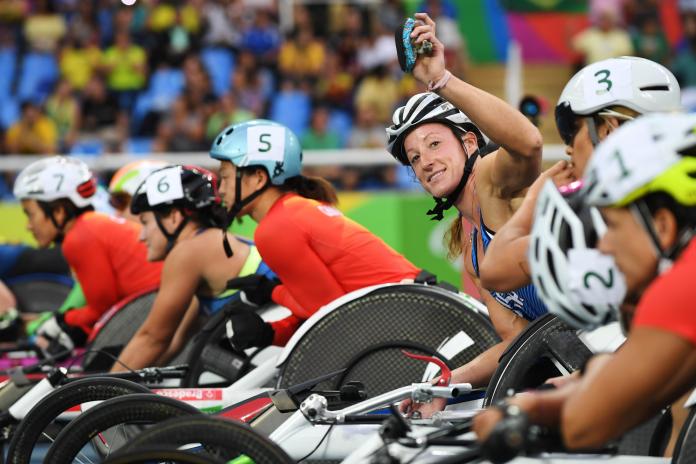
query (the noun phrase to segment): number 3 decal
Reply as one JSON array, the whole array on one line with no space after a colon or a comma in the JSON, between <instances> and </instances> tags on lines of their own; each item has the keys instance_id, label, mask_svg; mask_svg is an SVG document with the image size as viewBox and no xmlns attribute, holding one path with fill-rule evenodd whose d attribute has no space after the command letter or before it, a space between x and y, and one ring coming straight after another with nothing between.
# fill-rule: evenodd
<instances>
[{"instance_id":1,"label":"number 3 decal","mask_svg":"<svg viewBox=\"0 0 696 464\"><path fill-rule=\"evenodd\" d=\"M613 270L609 268L608 277L609 278L605 278L596 272L592 271L586 273L583 277L583 283L586 289L590 289L589 280L593 277L601 283L604 287L609 288L613 287L614 277Z\"/></svg>"},{"instance_id":2,"label":"number 3 decal","mask_svg":"<svg viewBox=\"0 0 696 464\"><path fill-rule=\"evenodd\" d=\"M605 84L606 88L601 90L604 92L608 92L613 86L613 82L609 78L611 74L610 70L606 69L598 70L594 75L596 77L600 77L597 81L598 84Z\"/></svg>"}]
</instances>

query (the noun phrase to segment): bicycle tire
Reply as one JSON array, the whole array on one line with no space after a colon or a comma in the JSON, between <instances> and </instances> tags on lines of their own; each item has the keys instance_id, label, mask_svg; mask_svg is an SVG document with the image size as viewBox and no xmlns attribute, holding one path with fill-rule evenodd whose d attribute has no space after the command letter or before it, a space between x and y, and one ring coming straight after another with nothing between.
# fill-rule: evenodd
<instances>
[{"instance_id":1,"label":"bicycle tire","mask_svg":"<svg viewBox=\"0 0 696 464\"><path fill-rule=\"evenodd\" d=\"M693 461L696 456L696 408L692 407L682 427L676 443L672 461L675 464L687 464Z\"/></svg>"},{"instance_id":2,"label":"bicycle tire","mask_svg":"<svg viewBox=\"0 0 696 464\"><path fill-rule=\"evenodd\" d=\"M132 451L162 444L180 446L195 443L199 443L208 449L220 451L223 459L228 460L243 454L249 457L257 464L292 464L296 462L279 446L266 437L245 424L226 419L207 416L200 416L192 417L186 416L168 420L144 432L125 447L124 451Z\"/></svg>"},{"instance_id":3,"label":"bicycle tire","mask_svg":"<svg viewBox=\"0 0 696 464\"><path fill-rule=\"evenodd\" d=\"M51 464L70 464L80 451L94 436L114 426L126 423L153 424L170 418L186 415L201 414L196 408L186 403L166 397L150 393L136 393L107 400L84 413L65 427L57 437L45 456L44 463Z\"/></svg>"},{"instance_id":4,"label":"bicycle tire","mask_svg":"<svg viewBox=\"0 0 696 464\"><path fill-rule=\"evenodd\" d=\"M180 464L225 464L225 461L220 460L205 454L194 454L179 450L159 447L146 450L120 453L106 459L102 464L148 464L153 462L166 461L167 463Z\"/></svg>"},{"instance_id":5,"label":"bicycle tire","mask_svg":"<svg viewBox=\"0 0 696 464\"><path fill-rule=\"evenodd\" d=\"M145 393L149 391L147 387L127 380L116 378L99 377L82 379L71 382L59 388L37 403L18 425L14 432L9 444L7 458L8 464L30 464L32 451L46 428L63 412L70 408L86 402L104 400L131 393Z\"/></svg>"}]
</instances>

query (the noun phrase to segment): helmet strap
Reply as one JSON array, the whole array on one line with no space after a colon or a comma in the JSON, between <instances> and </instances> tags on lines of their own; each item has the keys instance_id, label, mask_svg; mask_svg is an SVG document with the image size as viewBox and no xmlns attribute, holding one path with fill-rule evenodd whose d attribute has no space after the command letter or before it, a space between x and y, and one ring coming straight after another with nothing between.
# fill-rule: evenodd
<instances>
[{"instance_id":1,"label":"helmet strap","mask_svg":"<svg viewBox=\"0 0 696 464\"><path fill-rule=\"evenodd\" d=\"M270 185L269 179L267 179L265 184L258 190L254 192L245 198L242 198L241 187L243 173L243 169L237 167L236 171L235 192L235 199L231 209L228 211L225 223L225 226L222 231L223 233L223 247L228 258L232 257L234 253L229 242L226 231L243 208L245 206L262 194Z\"/></svg>"},{"instance_id":2,"label":"helmet strap","mask_svg":"<svg viewBox=\"0 0 696 464\"><path fill-rule=\"evenodd\" d=\"M426 216L432 216L431 220L441 221L444 217L444 212L453 206L458 199L466 184L473 170L474 163L479 156L479 150L478 148L466 161L462 177L454 191L444 198L432 197L435 201L435 206L426 212Z\"/></svg>"},{"instance_id":3,"label":"helmet strap","mask_svg":"<svg viewBox=\"0 0 696 464\"><path fill-rule=\"evenodd\" d=\"M687 227L681 230L674 245L665 250L661 247L657 233L655 229L651 213L643 200L638 200L631 205L631 210L648 233L655 249L659 260L658 265L658 275L662 274L670 268L681 253L685 249L696 234L694 227Z\"/></svg>"},{"instance_id":4,"label":"helmet strap","mask_svg":"<svg viewBox=\"0 0 696 464\"><path fill-rule=\"evenodd\" d=\"M599 136L595 119L591 115L585 118L587 124L590 137L593 147L595 147L600 143Z\"/></svg>"},{"instance_id":5,"label":"helmet strap","mask_svg":"<svg viewBox=\"0 0 696 464\"><path fill-rule=\"evenodd\" d=\"M189 221L189 217L184 215L182 221L172 233L169 233L165 228L161 221L160 215L157 213L155 213L155 220L157 225L167 240L167 244L165 250L165 254L168 254L174 246L180 234Z\"/></svg>"},{"instance_id":6,"label":"helmet strap","mask_svg":"<svg viewBox=\"0 0 696 464\"><path fill-rule=\"evenodd\" d=\"M57 230L57 233L53 241L57 244L61 244L65 237L64 230L66 224L72 217L76 215L70 213L64 209L65 217L63 221L59 224L55 216L55 211L53 207L43 202L38 202L45 215L49 218Z\"/></svg>"}]
</instances>

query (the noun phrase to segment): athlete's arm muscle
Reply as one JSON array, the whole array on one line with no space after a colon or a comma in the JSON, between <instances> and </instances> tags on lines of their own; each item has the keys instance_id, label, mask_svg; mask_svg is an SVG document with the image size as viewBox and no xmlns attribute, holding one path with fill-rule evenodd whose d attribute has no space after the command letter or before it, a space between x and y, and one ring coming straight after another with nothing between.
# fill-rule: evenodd
<instances>
[{"instance_id":1,"label":"athlete's arm muscle","mask_svg":"<svg viewBox=\"0 0 696 464\"><path fill-rule=\"evenodd\" d=\"M625 343L612 358L596 369L589 369L578 390L565 404L562 414L562 433L565 444L571 448L583 448L600 446L635 426L675 400L695 383L696 377L696 356L693 345L689 341L664 330L647 327L634 327Z\"/></svg>"},{"instance_id":2,"label":"athlete's arm muscle","mask_svg":"<svg viewBox=\"0 0 696 464\"><path fill-rule=\"evenodd\" d=\"M190 304L200 280L200 264L195 255L184 247L176 247L170 253L164 263L160 288L150 313L145 321L125 348L119 358L124 364L133 369L141 368L153 365L167 350ZM124 370L122 366L115 364L112 371Z\"/></svg>"}]
</instances>

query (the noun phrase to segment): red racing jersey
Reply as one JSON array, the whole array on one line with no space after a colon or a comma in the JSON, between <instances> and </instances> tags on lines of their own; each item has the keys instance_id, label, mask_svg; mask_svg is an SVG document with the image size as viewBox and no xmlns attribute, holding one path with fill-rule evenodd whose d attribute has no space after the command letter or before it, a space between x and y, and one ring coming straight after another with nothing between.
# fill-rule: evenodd
<instances>
[{"instance_id":1,"label":"red racing jersey","mask_svg":"<svg viewBox=\"0 0 696 464\"><path fill-rule=\"evenodd\" d=\"M322 306L349 292L369 286L415 278L420 271L404 257L362 226L346 217L334 207L290 193L278 199L260 222L255 232L255 243L263 259L283 283L274 289L272 297L275 302L292 310L292 316L272 324L275 331L273 344L284 345L300 324Z\"/></svg>"},{"instance_id":2,"label":"red racing jersey","mask_svg":"<svg viewBox=\"0 0 696 464\"><path fill-rule=\"evenodd\" d=\"M693 294L694 275L696 277L696 239L691 241L679 258L668 271L656 278L646 290L636 308L632 324L636 327L649 327L661 329L675 334L687 340L696 346L696 301Z\"/></svg>"},{"instance_id":3,"label":"red racing jersey","mask_svg":"<svg viewBox=\"0 0 696 464\"><path fill-rule=\"evenodd\" d=\"M79 327L88 334L99 317L114 304L128 296L159 285L163 262L148 262L146 245L139 241L140 225L96 212L88 212L79 216L72 227L67 233L62 244L62 251L68 263L81 285L87 302L86 306L68 311L65 315L65 322L70 325Z\"/></svg>"}]
</instances>

